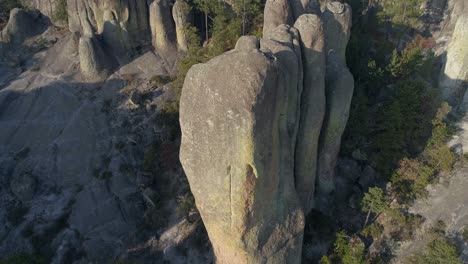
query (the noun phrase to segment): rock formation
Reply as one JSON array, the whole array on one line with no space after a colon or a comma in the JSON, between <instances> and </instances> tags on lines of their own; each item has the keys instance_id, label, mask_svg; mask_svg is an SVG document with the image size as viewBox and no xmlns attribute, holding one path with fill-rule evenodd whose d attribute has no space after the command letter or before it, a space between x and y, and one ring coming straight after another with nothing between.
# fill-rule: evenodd
<instances>
[{"instance_id":1,"label":"rock formation","mask_svg":"<svg viewBox=\"0 0 468 264\"><path fill-rule=\"evenodd\" d=\"M299 263L304 222L304 215L294 190L292 139L288 133L287 114L289 106L283 99L288 92L288 83L295 80L298 75L278 74L288 65L277 62L270 52L261 52L259 40L254 37L243 37L238 41L235 50L220 56L206 64L194 66L187 75L180 109L199 109L195 111L181 111L181 127L184 134L181 152L181 159L214 248L218 263L263 263ZM294 50L288 50L294 57ZM271 114L278 118L270 118Z\"/></svg>"},{"instance_id":2,"label":"rock formation","mask_svg":"<svg viewBox=\"0 0 468 264\"><path fill-rule=\"evenodd\" d=\"M66 5L68 20L68 28L73 33L77 32L88 38L93 38L94 46L104 50L122 65L144 47L152 44L161 59L165 61L167 67L172 71L178 56L178 52L184 52L188 50L185 29L190 24L188 11L186 4L183 0L178 0L174 3L170 0L157 0L153 1L139 0L130 1L118 0L100 0L96 1L66 0ZM56 21L55 14L59 8L65 8L63 0L26 0L26 4L39 10L44 14L50 17L54 23L59 25L64 22ZM90 75L89 68L83 70L83 75ZM106 71L110 72L114 66L110 64ZM95 76L100 75L102 79L108 77L96 72Z\"/></svg>"},{"instance_id":3,"label":"rock formation","mask_svg":"<svg viewBox=\"0 0 468 264\"><path fill-rule=\"evenodd\" d=\"M155 0L149 7L151 33L152 41L153 46L161 53L163 57L169 59L174 56L177 50L177 46L175 24L172 18L171 8L168 0Z\"/></svg>"},{"instance_id":4,"label":"rock formation","mask_svg":"<svg viewBox=\"0 0 468 264\"><path fill-rule=\"evenodd\" d=\"M333 2L326 5L326 10L323 15L325 39L326 65L325 91L326 103L325 117L320 136L320 145L318 154L317 187L318 207L323 209L328 207L327 203L330 199L329 194L334 191L335 168L341 144L341 137L344 132L349 115L350 106L354 88L354 79L346 65L346 48L350 35L352 10L348 4L342 4L338 2Z\"/></svg>"},{"instance_id":5,"label":"rock formation","mask_svg":"<svg viewBox=\"0 0 468 264\"><path fill-rule=\"evenodd\" d=\"M185 0L176 0L173 7L172 14L175 23L176 33L177 44L180 51L186 52L188 49L188 44L186 36L186 28L190 25L189 18L189 6Z\"/></svg>"},{"instance_id":6,"label":"rock formation","mask_svg":"<svg viewBox=\"0 0 468 264\"><path fill-rule=\"evenodd\" d=\"M16 8L10 12L10 17L8 23L4 29L0 33L0 42L7 43L10 45L18 45L22 44L25 39L38 34L45 30L47 27L48 22L46 18L42 16L39 12L34 10L28 11L22 9Z\"/></svg>"},{"instance_id":7,"label":"rock formation","mask_svg":"<svg viewBox=\"0 0 468 264\"><path fill-rule=\"evenodd\" d=\"M218 263L300 263L302 234L304 225L304 216L313 208L323 208L313 202L326 200L334 189L334 170L340 146L341 137L346 124L353 91L353 78L346 66L344 55L351 23L351 14L349 5L336 2L330 3L325 15L311 14L308 3L280 0L268 0L265 7L264 39L246 36L239 39L235 49L217 57L204 64L195 65L189 70L183 88L180 106L180 119L182 134L180 159L190 183L191 188L214 249Z\"/></svg>"},{"instance_id":8,"label":"rock formation","mask_svg":"<svg viewBox=\"0 0 468 264\"><path fill-rule=\"evenodd\" d=\"M468 15L462 15L457 19L452 37L446 51L445 60L441 74L439 86L442 90L443 97L451 103L460 103L464 95L467 88L468 74Z\"/></svg>"}]
</instances>

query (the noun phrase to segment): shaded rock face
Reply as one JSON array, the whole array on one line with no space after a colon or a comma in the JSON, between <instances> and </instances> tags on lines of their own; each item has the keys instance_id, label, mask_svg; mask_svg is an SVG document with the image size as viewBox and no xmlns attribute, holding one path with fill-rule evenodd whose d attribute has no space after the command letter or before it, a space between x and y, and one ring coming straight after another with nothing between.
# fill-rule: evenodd
<instances>
[{"instance_id":1,"label":"shaded rock face","mask_svg":"<svg viewBox=\"0 0 468 264\"><path fill-rule=\"evenodd\" d=\"M10 45L18 45L22 44L25 39L33 36L38 34L42 32L46 29L48 24L48 20L44 17L37 11L31 10L30 12L22 9L16 8L10 12L10 17L8 23L4 29L0 33L0 42L7 43Z\"/></svg>"},{"instance_id":2,"label":"shaded rock face","mask_svg":"<svg viewBox=\"0 0 468 264\"><path fill-rule=\"evenodd\" d=\"M346 66L344 53L349 36L351 21L350 6L336 2L329 4L328 14L312 14L308 4L272 0L266 2L265 13L264 38L244 37L239 39L235 49L217 57L207 63L193 66L188 73L183 88L180 106L180 120L182 135L180 159L190 183L191 188L214 249L218 263L300 263L304 217L313 208L319 208L326 212L335 186L334 172L342 135L348 118L353 89L353 78Z\"/></svg>"}]
</instances>

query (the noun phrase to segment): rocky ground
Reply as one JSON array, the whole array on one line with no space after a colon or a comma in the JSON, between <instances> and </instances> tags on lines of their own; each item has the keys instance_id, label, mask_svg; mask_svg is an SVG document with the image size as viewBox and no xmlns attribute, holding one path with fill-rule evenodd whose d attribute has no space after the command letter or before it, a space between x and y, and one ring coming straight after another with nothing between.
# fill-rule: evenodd
<instances>
[{"instance_id":1,"label":"rocky ground","mask_svg":"<svg viewBox=\"0 0 468 264\"><path fill-rule=\"evenodd\" d=\"M84 80L79 71L76 36L72 33L51 26L42 33L31 38L9 54L10 59L0 65L0 193L0 256L9 256L25 251L36 252L51 258L51 263L103 263L119 258L132 259L137 263L164 259L171 263L207 263L207 241L203 239L202 225L196 216L189 221L177 212L179 197L187 192L188 186L178 162L178 138L172 138L171 125L160 111L175 95L157 76L167 76L168 71L159 56L149 49L143 50L104 81L91 83ZM166 150L157 156L151 150L156 141ZM165 163L162 168L152 169L158 163ZM190 236L202 232L194 242Z\"/></svg>"},{"instance_id":2,"label":"rocky ground","mask_svg":"<svg viewBox=\"0 0 468 264\"><path fill-rule=\"evenodd\" d=\"M407 258L416 253L421 252L424 248L433 238L429 229L436 226L438 221L443 221L446 226L446 232L449 238L457 242L462 251L461 257L464 262L468 262L468 243L462 237L462 233L468 224L468 212L467 208L468 200L468 173L468 166L464 166L456 169L449 175L447 175L441 179L440 183L429 187L429 196L425 199L418 200L411 208L411 212L422 215L425 219L424 224L415 240L404 243L398 251L394 263L404 263Z\"/></svg>"}]
</instances>

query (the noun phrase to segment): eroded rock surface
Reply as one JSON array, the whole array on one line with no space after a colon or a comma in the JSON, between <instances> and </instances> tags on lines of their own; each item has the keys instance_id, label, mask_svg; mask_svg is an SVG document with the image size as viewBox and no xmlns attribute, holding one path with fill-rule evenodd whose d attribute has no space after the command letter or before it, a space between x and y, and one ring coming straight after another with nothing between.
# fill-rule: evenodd
<instances>
[{"instance_id":1,"label":"eroded rock surface","mask_svg":"<svg viewBox=\"0 0 468 264\"><path fill-rule=\"evenodd\" d=\"M181 149L181 159L216 255L217 263L294 263L300 263L302 236L304 224L304 217L299 200L294 190L293 147L294 142L288 133L287 114L290 106L283 99L288 92L288 83L298 76L289 76L282 68L288 64L276 63L272 53L259 51L259 40L253 37L242 37L234 50L218 57L205 64L194 66L187 75L181 100L181 126L183 134ZM225 76L222 80L216 76ZM293 56L295 51L289 49Z\"/></svg>"},{"instance_id":2,"label":"eroded rock surface","mask_svg":"<svg viewBox=\"0 0 468 264\"><path fill-rule=\"evenodd\" d=\"M190 70L185 81L181 99L180 112L182 139L180 158L214 249L218 263L300 263L301 244L305 216L313 207L331 211L320 203L334 191L334 172L342 134L346 124L353 91L353 78L346 66L344 55L351 24L351 12L349 6L338 2L331 3L326 14L311 14L313 9L308 1L298 2L268 0L265 7L264 38L259 40L251 35L240 38L235 49L217 57L204 64L195 65Z\"/></svg>"}]
</instances>

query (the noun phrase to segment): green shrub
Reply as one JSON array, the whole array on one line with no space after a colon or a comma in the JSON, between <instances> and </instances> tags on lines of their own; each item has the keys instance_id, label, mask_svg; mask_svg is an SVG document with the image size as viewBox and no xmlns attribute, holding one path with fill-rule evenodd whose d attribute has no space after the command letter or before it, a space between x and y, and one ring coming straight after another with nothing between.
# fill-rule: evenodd
<instances>
[{"instance_id":1,"label":"green shrub","mask_svg":"<svg viewBox=\"0 0 468 264\"><path fill-rule=\"evenodd\" d=\"M349 237L344 230L337 232L337 237L334 246L334 250L335 258L339 260L343 264L364 264L364 252L365 248L363 243L361 242L359 238L355 237Z\"/></svg>"},{"instance_id":2,"label":"green shrub","mask_svg":"<svg viewBox=\"0 0 468 264\"><path fill-rule=\"evenodd\" d=\"M417 159L412 159L404 158L400 163L399 167L393 175L392 174L391 181L395 190L395 195L399 200L399 201L404 203L408 203L419 197L423 197L427 194L426 187L429 183L431 178L434 173L434 169L424 164Z\"/></svg>"},{"instance_id":3,"label":"green shrub","mask_svg":"<svg viewBox=\"0 0 468 264\"><path fill-rule=\"evenodd\" d=\"M54 20L64 23L64 24L68 22L68 21L67 0L59 0L56 5L56 9L53 15L52 15Z\"/></svg>"},{"instance_id":4,"label":"green shrub","mask_svg":"<svg viewBox=\"0 0 468 264\"><path fill-rule=\"evenodd\" d=\"M327 257L329 256L322 256L322 258L320 260L319 264L332 264L331 260Z\"/></svg>"},{"instance_id":5,"label":"green shrub","mask_svg":"<svg viewBox=\"0 0 468 264\"><path fill-rule=\"evenodd\" d=\"M2 29L4 25L8 22L10 11L15 8L23 8L23 6L20 0L3 0L1 1L0 2L0 30Z\"/></svg>"},{"instance_id":6,"label":"green shrub","mask_svg":"<svg viewBox=\"0 0 468 264\"><path fill-rule=\"evenodd\" d=\"M184 194L186 195L179 196L177 201L178 203L177 212L179 216L182 216L187 217L191 211L196 210L195 200L191 192L188 193Z\"/></svg>"},{"instance_id":7,"label":"green shrub","mask_svg":"<svg viewBox=\"0 0 468 264\"><path fill-rule=\"evenodd\" d=\"M164 85L170 82L171 80L172 79L168 76L156 75L154 75L150 80L151 85L159 87L158 86Z\"/></svg>"},{"instance_id":8,"label":"green shrub","mask_svg":"<svg viewBox=\"0 0 468 264\"><path fill-rule=\"evenodd\" d=\"M442 264L440 263L449 264L461 264L463 263L459 257L460 254L455 246L447 241L448 240L442 237L439 237L434 240L430 242L426 250L421 254L417 255L413 258L412 263L419 264Z\"/></svg>"}]
</instances>

